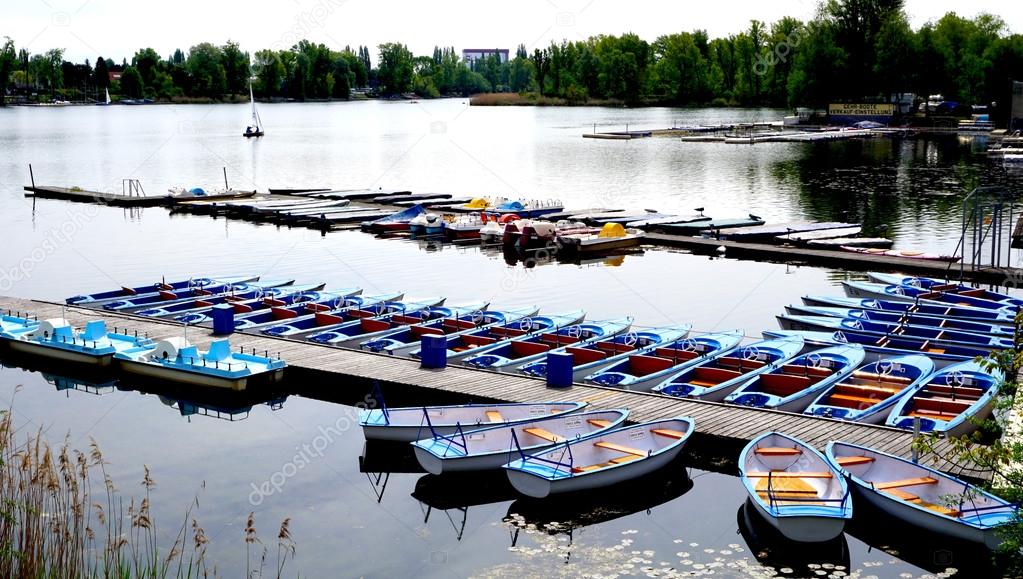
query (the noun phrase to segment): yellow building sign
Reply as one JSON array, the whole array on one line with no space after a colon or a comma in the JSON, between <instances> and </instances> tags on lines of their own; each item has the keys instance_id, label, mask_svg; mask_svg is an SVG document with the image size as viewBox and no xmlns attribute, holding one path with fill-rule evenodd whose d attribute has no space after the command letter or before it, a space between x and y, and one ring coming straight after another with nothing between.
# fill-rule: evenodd
<instances>
[{"instance_id":1,"label":"yellow building sign","mask_svg":"<svg viewBox=\"0 0 1023 579\"><path fill-rule=\"evenodd\" d=\"M895 105L890 103L866 104L866 103L857 104L843 103L833 103L829 105L829 114L835 116L867 116L874 117L894 115L895 109Z\"/></svg>"}]
</instances>

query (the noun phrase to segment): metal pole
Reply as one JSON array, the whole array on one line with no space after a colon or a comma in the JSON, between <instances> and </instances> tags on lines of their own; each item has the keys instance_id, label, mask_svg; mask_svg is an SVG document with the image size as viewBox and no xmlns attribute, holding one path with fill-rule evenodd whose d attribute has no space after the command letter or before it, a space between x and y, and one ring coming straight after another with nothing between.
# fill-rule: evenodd
<instances>
[{"instance_id":1,"label":"metal pole","mask_svg":"<svg viewBox=\"0 0 1023 579\"><path fill-rule=\"evenodd\" d=\"M223 167L223 172L225 185L225 189L230 189L229 185L228 184L228 180L226 171L226 167L227 166Z\"/></svg>"},{"instance_id":2,"label":"metal pole","mask_svg":"<svg viewBox=\"0 0 1023 579\"><path fill-rule=\"evenodd\" d=\"M35 188L34 175L32 164L31 163L27 166L29 166L31 185L34 191Z\"/></svg>"},{"instance_id":3,"label":"metal pole","mask_svg":"<svg viewBox=\"0 0 1023 579\"><path fill-rule=\"evenodd\" d=\"M913 423L914 441L919 437L921 429L921 421L919 416L914 417L914 421ZM912 456L911 458L913 463L918 463L918 450L915 444L912 448Z\"/></svg>"}]
</instances>

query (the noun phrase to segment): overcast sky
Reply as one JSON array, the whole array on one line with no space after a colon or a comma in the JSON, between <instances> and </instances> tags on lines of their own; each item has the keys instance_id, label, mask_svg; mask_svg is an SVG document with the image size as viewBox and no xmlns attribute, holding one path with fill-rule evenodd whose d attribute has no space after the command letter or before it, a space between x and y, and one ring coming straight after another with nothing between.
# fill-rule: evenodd
<instances>
[{"instance_id":1,"label":"overcast sky","mask_svg":"<svg viewBox=\"0 0 1023 579\"><path fill-rule=\"evenodd\" d=\"M454 45L457 49L479 47L512 48L523 42L531 49L560 39L581 39L598 34L617 34L631 30L649 41L668 32L706 29L713 38L744 30L751 18L771 22L787 14L805 20L813 16L817 4L815 0L703 1L681 0L650 1L646 0L526 0L519 2L444 0L280 0L276 1L176 0L161 3L102 0L4 0L0 10L0 36L12 36L18 48L26 47L33 53L56 47L66 49L65 59L79 61L99 55L117 60L130 57L138 47L154 47L162 56L207 40L219 44L231 38L249 52L268 47L286 48L302 37L336 48L401 41L418 54L431 53L433 45ZM1016 0L907 0L906 8L915 28L952 10L969 17L985 11L1000 15L1014 32L1023 32L1023 3Z\"/></svg>"}]
</instances>

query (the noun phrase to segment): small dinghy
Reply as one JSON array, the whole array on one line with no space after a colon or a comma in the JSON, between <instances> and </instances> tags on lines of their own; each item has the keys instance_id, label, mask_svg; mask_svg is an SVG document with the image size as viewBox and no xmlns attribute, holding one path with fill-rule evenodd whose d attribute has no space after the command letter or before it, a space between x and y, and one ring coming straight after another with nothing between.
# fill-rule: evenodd
<instances>
[{"instance_id":1,"label":"small dinghy","mask_svg":"<svg viewBox=\"0 0 1023 579\"><path fill-rule=\"evenodd\" d=\"M928 346L940 349L944 346L966 345L988 350L1011 349L1015 346L1011 338L953 330L938 326L919 326L896 322L867 321L861 318L840 318L824 316L809 316L779 315L777 318L781 327L787 330L820 331L840 331L873 337L880 341L890 337L914 341L927 342Z\"/></svg>"},{"instance_id":2,"label":"small dinghy","mask_svg":"<svg viewBox=\"0 0 1023 579\"><path fill-rule=\"evenodd\" d=\"M804 346L803 340L797 337L756 342L743 347L701 362L666 380L653 389L655 393L684 398L696 398L719 402L748 380L800 354Z\"/></svg>"},{"instance_id":3,"label":"small dinghy","mask_svg":"<svg viewBox=\"0 0 1023 579\"><path fill-rule=\"evenodd\" d=\"M879 322L891 324L906 324L916 326L941 328L978 334L982 334L1005 337L1013 337L1014 329L1009 325L957 319L910 313L889 312L878 310L792 305L788 305L785 310L792 316L821 316L856 319L869 322Z\"/></svg>"},{"instance_id":4,"label":"small dinghy","mask_svg":"<svg viewBox=\"0 0 1023 579\"><path fill-rule=\"evenodd\" d=\"M863 361L865 354L860 345L846 345L822 349L799 356L786 363L758 375L738 387L725 398L725 402L742 405L795 412L802 412L817 394L852 373Z\"/></svg>"},{"instance_id":5,"label":"small dinghy","mask_svg":"<svg viewBox=\"0 0 1023 579\"><path fill-rule=\"evenodd\" d=\"M826 449L828 461L851 481L859 496L880 510L917 528L984 545L995 550L1004 539L999 534L999 527L1013 520L1018 507L963 481L917 463L865 447L841 442L830 442Z\"/></svg>"},{"instance_id":6,"label":"small dinghy","mask_svg":"<svg viewBox=\"0 0 1023 579\"><path fill-rule=\"evenodd\" d=\"M581 309L562 314L550 315L535 315L505 324L491 326L468 332L447 336L447 359L449 363L460 361L467 357L482 353L506 344L511 341L545 332L555 331L560 328L578 323L585 318L585 312ZM410 355L414 358L420 358L421 350L414 350Z\"/></svg>"},{"instance_id":7,"label":"small dinghy","mask_svg":"<svg viewBox=\"0 0 1023 579\"><path fill-rule=\"evenodd\" d=\"M241 320L253 317L260 313L269 313L274 306L282 308L322 302L329 303L334 300L348 296L361 300L367 300L374 296L354 296L360 291L359 287L348 290L326 292L320 291L300 291L274 297L266 297L250 300L229 302L234 312L236 329ZM178 322L191 325L212 324L212 311L206 308L178 314L173 319Z\"/></svg>"},{"instance_id":8,"label":"small dinghy","mask_svg":"<svg viewBox=\"0 0 1023 579\"><path fill-rule=\"evenodd\" d=\"M949 319L964 320L1013 326L1015 314L1009 311L1004 311L964 306L957 306L924 302L920 303L867 298L860 298L825 296L803 296L802 301L808 306L847 308L881 311L891 313L924 315Z\"/></svg>"},{"instance_id":9,"label":"small dinghy","mask_svg":"<svg viewBox=\"0 0 1023 579\"><path fill-rule=\"evenodd\" d=\"M260 276L238 276L236 277L196 278L168 283L163 281L146 286L128 287L90 294L73 296L66 299L66 303L76 305L97 306L114 301L153 296L163 292L185 290L194 288L201 289L210 286L225 284L230 285L258 281Z\"/></svg>"},{"instance_id":10,"label":"small dinghy","mask_svg":"<svg viewBox=\"0 0 1023 579\"><path fill-rule=\"evenodd\" d=\"M315 333L307 335L306 339L323 344L345 347L355 347L359 343L378 336L383 336L403 327L422 323L429 320L451 317L453 308L443 306L446 298L438 297L389 302L385 304L385 312L373 317L367 315L351 321L319 330ZM373 311L379 311L378 307Z\"/></svg>"},{"instance_id":11,"label":"small dinghy","mask_svg":"<svg viewBox=\"0 0 1023 579\"><path fill-rule=\"evenodd\" d=\"M245 308L236 308L235 331L261 331L267 328L294 322L303 322L315 317L319 313L362 308L401 299L404 295L400 292L364 296L350 293L336 292L323 292L314 300L289 304L281 304L274 302L265 308L265 304L248 311L238 311Z\"/></svg>"},{"instance_id":12,"label":"small dinghy","mask_svg":"<svg viewBox=\"0 0 1023 579\"><path fill-rule=\"evenodd\" d=\"M420 348L423 335L459 335L482 328L497 325L510 324L534 315L538 313L539 307L533 306L504 310L485 310L486 305L481 303L483 307L470 310L463 315L423 322L412 326L401 328L377 338L359 343L360 349L375 352L380 352L403 357Z\"/></svg>"},{"instance_id":13,"label":"small dinghy","mask_svg":"<svg viewBox=\"0 0 1023 579\"><path fill-rule=\"evenodd\" d=\"M84 329L77 331L65 319L50 319L35 323L26 322L19 325L15 321L7 322L10 318L5 316L4 330L0 333L0 337L7 340L12 350L68 362L104 366L110 365L115 354L135 348L152 344L152 340L142 337L118 333L108 332L104 321L100 320L88 321Z\"/></svg>"},{"instance_id":14,"label":"small dinghy","mask_svg":"<svg viewBox=\"0 0 1023 579\"><path fill-rule=\"evenodd\" d=\"M517 457L517 447L525 453L533 454L548 450L567 441L590 437L617 427L626 420L629 410L607 410L602 411L577 412L572 414L541 418L533 421L479 428L466 432L457 427L454 433L446 435L427 430L430 437L412 443L417 460L426 471L433 474L466 471L475 471L500 468Z\"/></svg>"},{"instance_id":15,"label":"small dinghy","mask_svg":"<svg viewBox=\"0 0 1023 579\"><path fill-rule=\"evenodd\" d=\"M842 282L847 296L855 298L871 298L887 300L944 304L959 306L964 306L1009 312L1013 315L1018 311L1018 306L1010 303L985 299L971 296L967 294L933 291L913 286L884 284L865 282Z\"/></svg>"},{"instance_id":16,"label":"small dinghy","mask_svg":"<svg viewBox=\"0 0 1023 579\"><path fill-rule=\"evenodd\" d=\"M814 400L803 414L874 424L881 424L887 419L893 408L905 395L928 378L935 368L932 359L919 355L909 355L881 360L862 366L842 381L835 383Z\"/></svg>"},{"instance_id":17,"label":"small dinghy","mask_svg":"<svg viewBox=\"0 0 1023 579\"><path fill-rule=\"evenodd\" d=\"M442 298L433 298L420 302L375 300L371 303L360 304L349 301L349 305L336 309L315 311L259 330L262 334L280 337L298 337L335 330L347 324L399 313L414 316L437 304Z\"/></svg>"},{"instance_id":18,"label":"small dinghy","mask_svg":"<svg viewBox=\"0 0 1023 579\"><path fill-rule=\"evenodd\" d=\"M576 440L570 440L547 451L529 455L521 451L519 458L503 466L509 481L518 492L531 497L541 498L554 494L600 488L642 477L667 465L678 456L695 429L695 422L686 416L673 419L651 421L609 431L599 435Z\"/></svg>"},{"instance_id":19,"label":"small dinghy","mask_svg":"<svg viewBox=\"0 0 1023 579\"><path fill-rule=\"evenodd\" d=\"M209 312L216 305L224 303L232 304L267 298L273 299L295 293L309 292L322 290L325 284L307 284L299 286L292 285L274 288L258 288L242 292L223 294L182 301L169 305L138 310L133 314L148 317L158 317L177 316L190 313ZM361 288L353 288L348 292L358 292Z\"/></svg>"},{"instance_id":20,"label":"small dinghy","mask_svg":"<svg viewBox=\"0 0 1023 579\"><path fill-rule=\"evenodd\" d=\"M739 465L741 479L754 506L764 519L790 540L804 542L820 542L832 540L841 534L847 521L851 519L853 507L847 482L838 470L830 464L822 454L805 443L795 438L772 432L760 436L749 443L740 454Z\"/></svg>"},{"instance_id":21,"label":"small dinghy","mask_svg":"<svg viewBox=\"0 0 1023 579\"><path fill-rule=\"evenodd\" d=\"M684 339L692 328L691 324L682 324L677 326L633 331L599 340L580 346L568 346L552 351L570 353L573 359L573 381L578 381L608 365L627 358L632 355L644 355L664 346L668 347ZM547 377L547 363L546 359L532 362L518 367L519 372L533 377Z\"/></svg>"},{"instance_id":22,"label":"small dinghy","mask_svg":"<svg viewBox=\"0 0 1023 579\"><path fill-rule=\"evenodd\" d=\"M737 346L742 339L742 331L706 334L680 340L665 347L658 347L652 351L641 354L633 354L599 371L584 377L584 382L606 386L615 386L634 391L647 391L670 376L687 368L709 361L730 351Z\"/></svg>"},{"instance_id":23,"label":"small dinghy","mask_svg":"<svg viewBox=\"0 0 1023 579\"><path fill-rule=\"evenodd\" d=\"M511 341L465 359L464 364L480 368L502 371L509 371L529 363L543 359L548 351L570 345L581 346L603 338L614 336L627 330L632 324L632 318L624 318L615 320L591 321L562 327L553 332L546 332Z\"/></svg>"},{"instance_id":24,"label":"small dinghy","mask_svg":"<svg viewBox=\"0 0 1023 579\"><path fill-rule=\"evenodd\" d=\"M452 435L460 427L464 432L490 426L505 425L534 421L540 418L565 415L583 409L587 403L571 402L538 402L530 403L468 404L464 405L388 408L382 403L380 408L360 410L359 421L366 439L411 442L422 439L430 434L430 426L436 434Z\"/></svg>"},{"instance_id":25,"label":"small dinghy","mask_svg":"<svg viewBox=\"0 0 1023 579\"><path fill-rule=\"evenodd\" d=\"M100 304L104 309L112 311L126 311L152 307L159 305L163 307L193 300L199 297L209 297L224 294L237 294L257 290L265 290L277 287L291 285L295 280L275 280L273 281L241 282L235 283L217 282L211 285L197 286L179 290L163 290L157 293L134 296L127 299L108 301Z\"/></svg>"},{"instance_id":26,"label":"small dinghy","mask_svg":"<svg viewBox=\"0 0 1023 579\"><path fill-rule=\"evenodd\" d=\"M1017 306L1023 305L1023 300L1007 294L989 290L937 279L875 272L866 273L870 279L880 284L898 285L919 288L934 292L948 293L993 301L1006 303Z\"/></svg>"},{"instance_id":27,"label":"small dinghy","mask_svg":"<svg viewBox=\"0 0 1023 579\"><path fill-rule=\"evenodd\" d=\"M281 380L286 365L284 361L266 356L231 352L228 340L214 340L207 352L199 352L198 348L181 337L174 337L156 343L120 351L114 356L123 371L168 381L200 386L210 386L242 391L248 385L258 383L272 383Z\"/></svg>"},{"instance_id":28,"label":"small dinghy","mask_svg":"<svg viewBox=\"0 0 1023 579\"><path fill-rule=\"evenodd\" d=\"M982 348L966 346L934 346L925 341L906 339L891 335L880 339L875 336L849 331L822 332L814 331L779 330L766 330L761 333L766 338L777 338L791 336L801 336L809 347L825 347L846 344L856 344L862 346L869 356L868 361L875 361L882 358L915 353L921 353L932 359L939 368L979 356L987 357L991 351Z\"/></svg>"},{"instance_id":29,"label":"small dinghy","mask_svg":"<svg viewBox=\"0 0 1023 579\"><path fill-rule=\"evenodd\" d=\"M915 423L919 420L921 432L939 433L952 437L970 433L978 428L974 420L984 420L992 413L997 393L1005 379L1000 371L972 360L949 366L930 376L923 382L917 385L895 406L887 420L887 425L910 430L915 430Z\"/></svg>"}]
</instances>

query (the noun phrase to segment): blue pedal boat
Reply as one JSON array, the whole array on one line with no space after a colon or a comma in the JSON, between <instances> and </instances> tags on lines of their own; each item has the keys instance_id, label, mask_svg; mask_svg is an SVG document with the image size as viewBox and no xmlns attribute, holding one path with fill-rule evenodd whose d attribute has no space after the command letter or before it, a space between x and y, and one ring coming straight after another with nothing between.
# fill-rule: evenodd
<instances>
[{"instance_id":1,"label":"blue pedal boat","mask_svg":"<svg viewBox=\"0 0 1023 579\"><path fill-rule=\"evenodd\" d=\"M635 391L648 391L671 376L695 365L705 362L730 351L740 343L743 336L742 331L737 331L704 334L677 341L669 346L657 348L642 355L633 355L601 370L584 377L584 382L606 386L616 386Z\"/></svg>"},{"instance_id":2,"label":"blue pedal boat","mask_svg":"<svg viewBox=\"0 0 1023 579\"><path fill-rule=\"evenodd\" d=\"M859 344L868 354L867 361L875 361L882 358L913 353L921 353L932 359L939 368L979 356L986 357L991 351L981 348L966 346L933 346L923 341L890 336L879 338L875 336L846 331L826 332L783 330L766 330L761 333L766 338L777 338L791 336L801 336L809 349L847 344Z\"/></svg>"},{"instance_id":3,"label":"blue pedal boat","mask_svg":"<svg viewBox=\"0 0 1023 579\"><path fill-rule=\"evenodd\" d=\"M35 325L29 324L22 327L3 331L0 336L7 340L12 350L63 361L100 366L109 366L116 353L153 343L149 338L118 333L108 332L105 322L101 320L88 321L84 329L77 331L64 319L50 319L42 321Z\"/></svg>"},{"instance_id":4,"label":"blue pedal boat","mask_svg":"<svg viewBox=\"0 0 1023 579\"><path fill-rule=\"evenodd\" d=\"M549 495L607 487L639 478L665 467L677 458L695 430L695 421L687 416L670 419L652 421L611 430L589 437L569 440L549 450L531 454L518 450L519 458L503 466L510 483L519 492L529 497L543 498Z\"/></svg>"},{"instance_id":5,"label":"blue pedal boat","mask_svg":"<svg viewBox=\"0 0 1023 579\"><path fill-rule=\"evenodd\" d=\"M190 385L218 387L241 391L251 384L277 382L282 378L286 363L282 360L273 358L268 355L261 356L231 351L228 340L217 340L212 342L208 351L203 352L183 338L176 337L121 351L113 356L124 371L152 378Z\"/></svg>"},{"instance_id":6,"label":"blue pedal boat","mask_svg":"<svg viewBox=\"0 0 1023 579\"><path fill-rule=\"evenodd\" d=\"M517 340L544 332L554 331L560 328L581 322L585 317L585 310L576 310L561 314L547 315L534 315L514 322L487 327L465 333L454 334L447 337L447 359L449 363L461 361L465 358L485 352L506 344L513 340ZM420 358L420 350L417 349L409 354L414 358Z\"/></svg>"},{"instance_id":7,"label":"blue pedal boat","mask_svg":"<svg viewBox=\"0 0 1023 579\"><path fill-rule=\"evenodd\" d=\"M1011 338L1014 334L1014 329L1011 325L942 317L911 313L888 312L876 310L794 305L790 305L785 307L789 314L795 316L808 316L856 319L869 322L877 322L893 324L906 324L916 326L941 328L972 333Z\"/></svg>"},{"instance_id":8,"label":"blue pedal boat","mask_svg":"<svg viewBox=\"0 0 1023 579\"><path fill-rule=\"evenodd\" d=\"M16 315L12 312L6 314L0 315L0 339L8 332L21 332L32 329L38 326L39 321L33 317Z\"/></svg>"},{"instance_id":9,"label":"blue pedal boat","mask_svg":"<svg viewBox=\"0 0 1023 579\"><path fill-rule=\"evenodd\" d=\"M322 291L296 291L273 297L265 297L257 299L230 302L234 311L236 321L259 312L267 312L274 307L285 307L310 303L322 302L327 305L333 300L361 293L361 288L351 288L342 290L326 292ZM194 325L211 325L213 320L212 315L212 310L204 308L196 311L184 312L174 317L174 321Z\"/></svg>"},{"instance_id":10,"label":"blue pedal boat","mask_svg":"<svg viewBox=\"0 0 1023 579\"><path fill-rule=\"evenodd\" d=\"M391 296L402 297L400 292L395 293L364 296L360 295L361 289L354 288L354 292L346 293L338 291L332 292L321 292L314 301L297 302L287 305L270 304L268 308L261 306L235 316L235 331L256 331L291 321L302 320L312 317L316 313L359 307L368 304L384 301Z\"/></svg>"},{"instance_id":11,"label":"blue pedal boat","mask_svg":"<svg viewBox=\"0 0 1023 579\"><path fill-rule=\"evenodd\" d=\"M1023 299L1018 298L1004 293L996 292L982 288L977 288L962 284L930 278L873 272L868 272L868 277L878 283L907 286L919 288L934 292L939 292L1006 303L1018 307L1023 305Z\"/></svg>"},{"instance_id":12,"label":"blue pedal boat","mask_svg":"<svg viewBox=\"0 0 1023 579\"><path fill-rule=\"evenodd\" d=\"M751 441L742 451L739 457L740 477L753 505L763 518L789 540L802 542L824 542L838 537L853 514L852 499L846 479L820 452L799 439L771 431Z\"/></svg>"},{"instance_id":13,"label":"blue pedal boat","mask_svg":"<svg viewBox=\"0 0 1023 579\"><path fill-rule=\"evenodd\" d=\"M462 316L457 315L440 319L431 320L399 329L376 338L359 343L360 349L397 355L407 355L420 346L423 335L456 335L495 325L503 325L515 322L537 314L539 310L535 305L507 310L488 310L478 309L467 311Z\"/></svg>"},{"instance_id":14,"label":"blue pedal boat","mask_svg":"<svg viewBox=\"0 0 1023 579\"><path fill-rule=\"evenodd\" d=\"M579 411L586 406L586 402L542 402L452 405L444 406L425 406L398 408L389 408L381 401L380 408L362 409L359 414L359 423L366 439L412 442L429 436L431 432L447 435L453 434L459 429L466 431L491 426L530 422L544 417L565 415Z\"/></svg>"},{"instance_id":15,"label":"blue pedal boat","mask_svg":"<svg viewBox=\"0 0 1023 579\"><path fill-rule=\"evenodd\" d=\"M978 426L975 421L983 420L990 416L996 401L996 396L1005 379L1000 370L971 360L943 368L916 386L895 406L886 422L888 426L911 430L915 429L915 423L919 420L921 432L931 432L953 437L973 432Z\"/></svg>"},{"instance_id":16,"label":"blue pedal boat","mask_svg":"<svg viewBox=\"0 0 1023 579\"><path fill-rule=\"evenodd\" d=\"M869 298L856 298L836 296L803 296L802 301L809 306L847 308L897 313L902 314L914 314L953 319L995 324L1014 325L1015 313L1010 309L991 309L924 302L915 302L889 300Z\"/></svg>"},{"instance_id":17,"label":"blue pedal boat","mask_svg":"<svg viewBox=\"0 0 1023 579\"><path fill-rule=\"evenodd\" d=\"M681 398L698 398L704 400L719 402L748 380L779 365L784 363L800 354L804 346L803 340L798 337L755 342L740 348L729 349L711 356L703 356L686 365L683 371L672 376L654 387L653 392Z\"/></svg>"},{"instance_id":18,"label":"blue pedal boat","mask_svg":"<svg viewBox=\"0 0 1023 579\"><path fill-rule=\"evenodd\" d=\"M685 339L692 327L691 323L674 326L630 331L577 346L566 346L551 351L571 354L573 359L573 381L580 381L584 378L613 363L627 359L633 355L639 356L648 354L661 347L671 347ZM547 360L543 359L522 365L517 369L523 374L536 377L547 377Z\"/></svg>"},{"instance_id":19,"label":"blue pedal boat","mask_svg":"<svg viewBox=\"0 0 1023 579\"><path fill-rule=\"evenodd\" d=\"M178 290L162 291L157 293L137 296L127 299L110 301L102 304L103 309L114 311L124 311L140 309L158 305L163 306L174 305L181 302L193 300L199 297L209 297L224 294L241 293L256 289L265 289L293 284L293 280L276 280L265 282L218 283L201 287L195 287Z\"/></svg>"},{"instance_id":20,"label":"blue pedal boat","mask_svg":"<svg viewBox=\"0 0 1023 579\"><path fill-rule=\"evenodd\" d=\"M412 443L417 460L427 472L437 475L444 473L498 469L516 458L517 448L531 454L550 449L569 440L576 440L596 435L620 426L627 419L629 412L625 409L578 412L565 415L543 417L532 421L483 427L466 431L458 427L453 434L436 433L428 419L427 437Z\"/></svg>"},{"instance_id":21,"label":"blue pedal boat","mask_svg":"<svg viewBox=\"0 0 1023 579\"><path fill-rule=\"evenodd\" d=\"M864 423L883 424L897 403L918 385L926 381L934 371L934 361L922 355L906 355L872 362L859 368L846 378L833 384L816 398L804 412L804 414Z\"/></svg>"},{"instance_id":22,"label":"blue pedal boat","mask_svg":"<svg viewBox=\"0 0 1023 579\"><path fill-rule=\"evenodd\" d=\"M169 283L162 281L149 285L130 287L124 287L112 290L90 294L73 296L66 299L66 303L74 305L98 305L104 302L127 299L156 294L162 291L172 291L193 288L202 288L208 286L220 284L232 284L258 281L260 276L236 276L234 277L207 277L193 278Z\"/></svg>"},{"instance_id":23,"label":"blue pedal boat","mask_svg":"<svg viewBox=\"0 0 1023 579\"><path fill-rule=\"evenodd\" d=\"M926 326L918 326L909 324L872 321L855 318L839 318L824 316L802 316L780 315L777 318L782 329L801 331L839 331L874 337L879 340L889 337L926 342L928 346L939 350L944 346L956 346L965 345L988 350L1014 349L1013 338L1009 338L947 329L942 327Z\"/></svg>"},{"instance_id":24,"label":"blue pedal boat","mask_svg":"<svg viewBox=\"0 0 1023 579\"><path fill-rule=\"evenodd\" d=\"M544 332L511 341L466 358L463 363L474 367L502 371L509 371L530 362L539 360L546 356L548 351L568 345L582 345L626 331L631 326L632 318L601 321L591 321L565 326L552 332Z\"/></svg>"},{"instance_id":25,"label":"blue pedal boat","mask_svg":"<svg viewBox=\"0 0 1023 579\"><path fill-rule=\"evenodd\" d=\"M865 352L860 345L843 345L814 351L797 357L756 376L738 387L725 398L725 402L748 406L795 412L802 412L816 395L835 383L849 376L864 360Z\"/></svg>"},{"instance_id":26,"label":"blue pedal boat","mask_svg":"<svg viewBox=\"0 0 1023 579\"><path fill-rule=\"evenodd\" d=\"M847 281L842 283L845 291L849 297L879 299L895 301L921 302L935 304L945 304L956 306L974 307L1010 313L1014 316L1018 309L1018 305L1002 301L995 301L972 296L964 293L952 293L929 290L914 286Z\"/></svg>"},{"instance_id":27,"label":"blue pedal boat","mask_svg":"<svg viewBox=\"0 0 1023 579\"><path fill-rule=\"evenodd\" d=\"M389 303L382 313L374 317L364 317L320 330L305 337L310 341L342 347L354 348L364 341L391 333L397 329L435 319L452 316L452 308L444 306L445 298L439 296L430 298L419 298L412 300L398 301Z\"/></svg>"}]
</instances>

